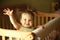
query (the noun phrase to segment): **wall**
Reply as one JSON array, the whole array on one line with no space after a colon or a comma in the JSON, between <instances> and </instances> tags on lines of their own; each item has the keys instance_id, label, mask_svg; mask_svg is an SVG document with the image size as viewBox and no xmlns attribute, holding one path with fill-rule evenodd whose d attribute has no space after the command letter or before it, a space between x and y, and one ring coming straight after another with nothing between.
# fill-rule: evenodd
<instances>
[{"instance_id":1,"label":"wall","mask_svg":"<svg viewBox=\"0 0 60 40\"><path fill-rule=\"evenodd\" d=\"M23 4L26 4L32 7L33 8L35 8L40 11L45 12L51 12L51 4L53 0L1 0L1 7L10 6Z\"/></svg>"}]
</instances>

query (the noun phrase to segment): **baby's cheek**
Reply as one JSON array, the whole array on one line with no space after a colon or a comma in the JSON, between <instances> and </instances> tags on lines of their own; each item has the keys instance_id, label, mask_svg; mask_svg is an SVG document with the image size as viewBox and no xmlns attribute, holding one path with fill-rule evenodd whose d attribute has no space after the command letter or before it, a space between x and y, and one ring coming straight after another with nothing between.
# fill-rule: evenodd
<instances>
[{"instance_id":1,"label":"baby's cheek","mask_svg":"<svg viewBox=\"0 0 60 40\"><path fill-rule=\"evenodd\" d=\"M33 24L31 21L30 23L31 27Z\"/></svg>"}]
</instances>

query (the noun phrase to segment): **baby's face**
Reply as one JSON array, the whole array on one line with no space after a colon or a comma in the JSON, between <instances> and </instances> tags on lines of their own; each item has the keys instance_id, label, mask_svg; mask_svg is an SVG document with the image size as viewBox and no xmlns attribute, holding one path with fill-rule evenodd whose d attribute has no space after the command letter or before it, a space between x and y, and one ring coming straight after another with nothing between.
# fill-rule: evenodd
<instances>
[{"instance_id":1,"label":"baby's face","mask_svg":"<svg viewBox=\"0 0 60 40\"><path fill-rule=\"evenodd\" d=\"M23 13L22 15L22 19L21 17L20 21L23 27L32 27L33 21L32 23L33 19L32 21L32 16L28 14Z\"/></svg>"}]
</instances>

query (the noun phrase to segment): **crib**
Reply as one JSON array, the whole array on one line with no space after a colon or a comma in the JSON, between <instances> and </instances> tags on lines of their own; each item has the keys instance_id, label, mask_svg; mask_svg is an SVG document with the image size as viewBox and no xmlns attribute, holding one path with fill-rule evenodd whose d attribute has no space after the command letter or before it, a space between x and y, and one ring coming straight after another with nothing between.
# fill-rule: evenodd
<instances>
[{"instance_id":1,"label":"crib","mask_svg":"<svg viewBox=\"0 0 60 40\"><path fill-rule=\"evenodd\" d=\"M53 13L46 13L38 11L37 14L34 15L34 27L37 27L39 25L43 25L47 23L49 21L55 18L56 17L60 16L60 14L55 12Z\"/></svg>"},{"instance_id":2,"label":"crib","mask_svg":"<svg viewBox=\"0 0 60 40\"><path fill-rule=\"evenodd\" d=\"M60 14L56 13L46 13L38 11L36 12L38 13L34 14L34 27L37 27L39 25L43 25L47 23L49 21L55 18L56 17L60 16ZM32 32L21 32L17 30L13 30L5 29L0 28L0 38L1 36L0 40L6 40L6 36L7 38L8 36L9 40L12 40L12 38L16 38L16 40L23 40L21 39L23 35L24 39L26 36L27 35L31 33ZM28 40L27 38L26 40ZM4 24L3 23L3 25L4 25Z\"/></svg>"}]
</instances>

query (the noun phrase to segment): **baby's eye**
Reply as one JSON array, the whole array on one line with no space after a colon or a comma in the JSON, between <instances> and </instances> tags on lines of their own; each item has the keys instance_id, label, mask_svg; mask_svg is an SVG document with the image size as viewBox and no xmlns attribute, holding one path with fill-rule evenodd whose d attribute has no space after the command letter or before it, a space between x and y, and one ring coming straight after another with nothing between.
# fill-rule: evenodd
<instances>
[{"instance_id":1,"label":"baby's eye","mask_svg":"<svg viewBox=\"0 0 60 40\"><path fill-rule=\"evenodd\" d=\"M28 20L31 21L33 20Z\"/></svg>"},{"instance_id":2,"label":"baby's eye","mask_svg":"<svg viewBox=\"0 0 60 40\"><path fill-rule=\"evenodd\" d=\"M32 20L28 20L31 21L32 23Z\"/></svg>"},{"instance_id":3,"label":"baby's eye","mask_svg":"<svg viewBox=\"0 0 60 40\"><path fill-rule=\"evenodd\" d=\"M27 20L25 19L24 19L25 21Z\"/></svg>"}]
</instances>

